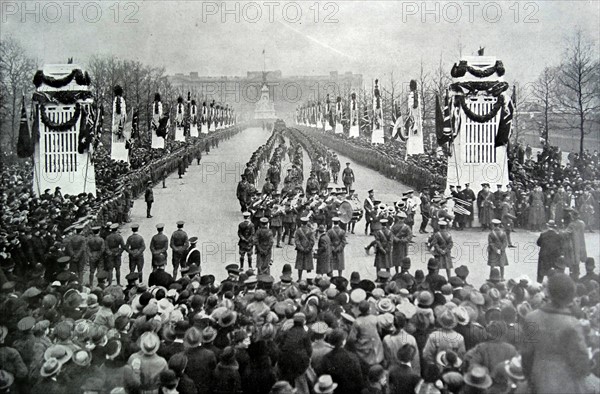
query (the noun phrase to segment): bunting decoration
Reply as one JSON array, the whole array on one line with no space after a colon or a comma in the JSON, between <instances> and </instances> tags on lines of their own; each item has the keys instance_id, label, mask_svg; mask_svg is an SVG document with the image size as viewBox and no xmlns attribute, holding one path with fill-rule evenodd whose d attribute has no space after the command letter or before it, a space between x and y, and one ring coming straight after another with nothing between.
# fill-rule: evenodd
<instances>
[{"instance_id":1,"label":"bunting decoration","mask_svg":"<svg viewBox=\"0 0 600 394\"><path fill-rule=\"evenodd\" d=\"M189 111L190 117L190 136L193 137L198 137L198 117L196 101L195 100L191 100L190 113Z\"/></svg>"},{"instance_id":2,"label":"bunting decoration","mask_svg":"<svg viewBox=\"0 0 600 394\"><path fill-rule=\"evenodd\" d=\"M503 146L508 144L510 137L512 129L512 125L513 115L515 110L514 101L505 93L502 95L504 96L503 100L498 100L503 102L501 110L500 118L497 132L495 138L495 147Z\"/></svg>"},{"instance_id":3,"label":"bunting decoration","mask_svg":"<svg viewBox=\"0 0 600 394\"><path fill-rule=\"evenodd\" d=\"M33 155L34 151L34 146L32 143L27 116L25 104L25 98L23 94L22 101L22 106L20 122L18 139L17 144L17 153L18 157L23 158L29 157Z\"/></svg>"},{"instance_id":4,"label":"bunting decoration","mask_svg":"<svg viewBox=\"0 0 600 394\"><path fill-rule=\"evenodd\" d=\"M327 94L326 98L324 114L325 131L331 131L333 128L334 122L333 124L332 113L331 105L330 101L329 94Z\"/></svg>"},{"instance_id":5,"label":"bunting decoration","mask_svg":"<svg viewBox=\"0 0 600 394\"><path fill-rule=\"evenodd\" d=\"M216 122L215 105L215 101L213 100L210 105L208 117L208 123L209 131L212 132L216 131Z\"/></svg>"},{"instance_id":6,"label":"bunting decoration","mask_svg":"<svg viewBox=\"0 0 600 394\"><path fill-rule=\"evenodd\" d=\"M317 111L316 116L316 125L317 129L322 130L324 126L323 123L323 118L321 102L319 101L318 100L316 111Z\"/></svg>"}]
</instances>

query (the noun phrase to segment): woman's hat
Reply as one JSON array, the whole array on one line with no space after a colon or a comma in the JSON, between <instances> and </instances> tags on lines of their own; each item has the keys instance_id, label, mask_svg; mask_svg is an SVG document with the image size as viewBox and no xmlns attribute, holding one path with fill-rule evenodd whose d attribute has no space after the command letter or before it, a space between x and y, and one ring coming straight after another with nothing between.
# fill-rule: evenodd
<instances>
[{"instance_id":1,"label":"woman's hat","mask_svg":"<svg viewBox=\"0 0 600 394\"><path fill-rule=\"evenodd\" d=\"M464 376L464 380L467 385L478 388L486 389L490 387L493 383L491 378L489 375L488 371L485 367L475 366Z\"/></svg>"},{"instance_id":2,"label":"woman's hat","mask_svg":"<svg viewBox=\"0 0 600 394\"><path fill-rule=\"evenodd\" d=\"M314 389L315 393L321 393L319 394L328 393L333 393L336 388L337 388L338 384L333 382L332 377L329 375L323 375L318 378L318 380L316 384L315 383Z\"/></svg>"},{"instance_id":3,"label":"woman's hat","mask_svg":"<svg viewBox=\"0 0 600 394\"><path fill-rule=\"evenodd\" d=\"M381 298L377 303L377 307L380 312L383 313L390 312L388 313L393 313L394 309L394 303L388 298Z\"/></svg>"},{"instance_id":4,"label":"woman's hat","mask_svg":"<svg viewBox=\"0 0 600 394\"><path fill-rule=\"evenodd\" d=\"M468 311L465 307L459 306L458 306L452 310L453 313L456 318L458 324L462 326L468 325L470 321L470 317Z\"/></svg>"},{"instance_id":5,"label":"woman's hat","mask_svg":"<svg viewBox=\"0 0 600 394\"><path fill-rule=\"evenodd\" d=\"M44 360L48 360L52 358L56 359L61 365L64 364L70 360L74 352L69 347L59 344L55 344L47 348L44 354Z\"/></svg>"},{"instance_id":6,"label":"woman's hat","mask_svg":"<svg viewBox=\"0 0 600 394\"><path fill-rule=\"evenodd\" d=\"M4 370L0 370L0 390L3 390L11 387L14 382L14 376L9 372Z\"/></svg>"},{"instance_id":7,"label":"woman's hat","mask_svg":"<svg viewBox=\"0 0 600 394\"><path fill-rule=\"evenodd\" d=\"M48 358L41 367L40 374L43 377L50 377L56 375L60 371L62 364L55 358Z\"/></svg>"},{"instance_id":8,"label":"woman's hat","mask_svg":"<svg viewBox=\"0 0 600 394\"><path fill-rule=\"evenodd\" d=\"M73 363L79 366L84 367L89 366L91 362L92 358L92 356L90 352L86 349L79 349L74 352L72 357Z\"/></svg>"},{"instance_id":9,"label":"woman's hat","mask_svg":"<svg viewBox=\"0 0 600 394\"><path fill-rule=\"evenodd\" d=\"M436 363L444 368L448 367L455 368L460 368L462 364L462 360L457 356L457 354L451 351L440 351L436 357Z\"/></svg>"},{"instance_id":10,"label":"woman's hat","mask_svg":"<svg viewBox=\"0 0 600 394\"><path fill-rule=\"evenodd\" d=\"M361 288L355 288L350 294L350 299L352 303L357 304L364 300L366 300L366 291Z\"/></svg>"},{"instance_id":11,"label":"woman's hat","mask_svg":"<svg viewBox=\"0 0 600 394\"><path fill-rule=\"evenodd\" d=\"M418 299L418 304L424 306L431 306L434 300L433 295L428 291L423 291L421 292L420 292L417 299Z\"/></svg>"},{"instance_id":12,"label":"woman's hat","mask_svg":"<svg viewBox=\"0 0 600 394\"><path fill-rule=\"evenodd\" d=\"M158 336L153 332L145 332L140 338L140 348L142 352L147 355L151 355L155 354L158 349L160 345L160 341Z\"/></svg>"},{"instance_id":13,"label":"woman's hat","mask_svg":"<svg viewBox=\"0 0 600 394\"><path fill-rule=\"evenodd\" d=\"M452 311L451 311L447 309L441 313L437 320L439 324L442 328L450 330L457 326L457 320L455 316Z\"/></svg>"},{"instance_id":14,"label":"woman's hat","mask_svg":"<svg viewBox=\"0 0 600 394\"><path fill-rule=\"evenodd\" d=\"M509 377L515 380L520 381L525 380L525 376L523 372L522 367L521 356L516 356L511 359L504 362L504 368Z\"/></svg>"},{"instance_id":15,"label":"woman's hat","mask_svg":"<svg viewBox=\"0 0 600 394\"><path fill-rule=\"evenodd\" d=\"M234 324L235 324L237 317L237 313L230 310L226 310L219 316L218 320L218 324L222 327L228 327Z\"/></svg>"},{"instance_id":16,"label":"woman's hat","mask_svg":"<svg viewBox=\"0 0 600 394\"><path fill-rule=\"evenodd\" d=\"M104 348L105 355L107 359L112 360L119 356L120 352L121 354L122 345L120 341L115 339L110 339L107 343Z\"/></svg>"},{"instance_id":17,"label":"woman's hat","mask_svg":"<svg viewBox=\"0 0 600 394\"><path fill-rule=\"evenodd\" d=\"M217 335L217 330L210 326L207 327L202 330L202 335L201 342L204 344L209 343L214 341Z\"/></svg>"}]
</instances>

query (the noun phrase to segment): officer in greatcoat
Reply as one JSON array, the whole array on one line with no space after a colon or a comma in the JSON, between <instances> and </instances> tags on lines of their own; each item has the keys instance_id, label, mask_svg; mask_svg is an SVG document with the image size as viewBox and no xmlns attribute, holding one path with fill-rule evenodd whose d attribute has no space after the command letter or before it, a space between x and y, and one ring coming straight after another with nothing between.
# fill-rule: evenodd
<instances>
[{"instance_id":1,"label":"officer in greatcoat","mask_svg":"<svg viewBox=\"0 0 600 394\"><path fill-rule=\"evenodd\" d=\"M138 232L139 228L139 224L133 224L131 226L132 233L127 239L125 245L125 249L129 256L129 267L130 273L135 273L137 269L138 279L141 284L143 278L144 254L143 254L146 248L145 242L142 236Z\"/></svg>"},{"instance_id":2,"label":"officer in greatcoat","mask_svg":"<svg viewBox=\"0 0 600 394\"><path fill-rule=\"evenodd\" d=\"M150 248L152 255L152 262L153 270L156 269L158 263L164 259L166 261L167 256L167 252L169 245L169 240L163 232L165 226L162 222L156 225L157 230L157 234L152 237L150 244Z\"/></svg>"},{"instance_id":3,"label":"officer in greatcoat","mask_svg":"<svg viewBox=\"0 0 600 394\"><path fill-rule=\"evenodd\" d=\"M87 245L89 260L89 286L93 288L93 277L97 269L98 270L104 270L105 240L99 235L101 228L100 226L92 227L92 236L89 237L87 241Z\"/></svg>"},{"instance_id":4,"label":"officer in greatcoat","mask_svg":"<svg viewBox=\"0 0 600 394\"><path fill-rule=\"evenodd\" d=\"M338 270L338 276L342 276L342 273L345 268L345 263L344 250L347 243L346 236L346 232L339 226L340 222L340 217L335 217L331 219L333 224L331 229L327 233L329 237L331 244L331 270Z\"/></svg>"},{"instance_id":5,"label":"officer in greatcoat","mask_svg":"<svg viewBox=\"0 0 600 394\"><path fill-rule=\"evenodd\" d=\"M113 268L116 273L116 281L117 285L120 285L120 276L121 258L122 254L125 249L125 244L121 235L117 232L119 225L115 223L111 225L111 232L106 239L106 270L108 273L108 280L109 286L112 282Z\"/></svg>"},{"instance_id":6,"label":"officer in greatcoat","mask_svg":"<svg viewBox=\"0 0 600 394\"><path fill-rule=\"evenodd\" d=\"M176 279L179 267L181 264L185 264L185 253L189 247L188 235L183 229L184 225L184 221L179 221L176 223L177 229L172 234L170 240L170 246L172 250L173 278Z\"/></svg>"},{"instance_id":7,"label":"officer in greatcoat","mask_svg":"<svg viewBox=\"0 0 600 394\"><path fill-rule=\"evenodd\" d=\"M504 267L509 264L506 253L506 249L508 245L507 235L501 227L500 229L501 221L497 219L492 219L492 225L493 227L488 236L488 264L490 267L490 272L494 267L498 267L500 271L501 280L504 281Z\"/></svg>"},{"instance_id":8,"label":"officer in greatcoat","mask_svg":"<svg viewBox=\"0 0 600 394\"><path fill-rule=\"evenodd\" d=\"M67 238L65 250L67 255L71 257L70 266L71 271L77 274L79 282L83 284L83 272L88 260L87 246L85 237L82 235L83 225L78 225L75 229L76 233Z\"/></svg>"},{"instance_id":9,"label":"officer in greatcoat","mask_svg":"<svg viewBox=\"0 0 600 394\"><path fill-rule=\"evenodd\" d=\"M255 239L255 244L257 259L257 266L258 274L270 274L270 267L273 243L273 235L271 231L267 226L270 220L266 217L260 218L260 227L256 232L254 237Z\"/></svg>"},{"instance_id":10,"label":"officer in greatcoat","mask_svg":"<svg viewBox=\"0 0 600 394\"><path fill-rule=\"evenodd\" d=\"M298 271L299 281L302 279L302 271L310 272L314 269L313 260L313 248L315 243L314 234L309 224L309 218L305 216L300 219L302 224L296 231L294 236L295 246L297 253L295 266Z\"/></svg>"},{"instance_id":11,"label":"officer in greatcoat","mask_svg":"<svg viewBox=\"0 0 600 394\"><path fill-rule=\"evenodd\" d=\"M316 273L322 275L327 275L331 276L332 271L331 264L331 241L324 225L320 225L317 230L317 239L316 262Z\"/></svg>"},{"instance_id":12,"label":"officer in greatcoat","mask_svg":"<svg viewBox=\"0 0 600 394\"><path fill-rule=\"evenodd\" d=\"M154 201L153 191L152 187L152 183L153 182L149 181L147 183L147 187L145 191L145 200L147 207L147 218L152 218L151 212L151 208Z\"/></svg>"}]
</instances>

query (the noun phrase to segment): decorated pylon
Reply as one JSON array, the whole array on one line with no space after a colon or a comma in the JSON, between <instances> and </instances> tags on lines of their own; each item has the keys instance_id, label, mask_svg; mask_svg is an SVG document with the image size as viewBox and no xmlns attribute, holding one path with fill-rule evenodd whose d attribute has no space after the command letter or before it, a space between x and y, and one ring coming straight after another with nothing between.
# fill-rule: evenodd
<instances>
[{"instance_id":1,"label":"decorated pylon","mask_svg":"<svg viewBox=\"0 0 600 394\"><path fill-rule=\"evenodd\" d=\"M175 109L175 141L184 142L185 140L185 123L184 125L185 117L185 109L183 97L178 97L177 102Z\"/></svg>"},{"instance_id":2,"label":"decorated pylon","mask_svg":"<svg viewBox=\"0 0 600 394\"><path fill-rule=\"evenodd\" d=\"M159 93L156 93L154 99L151 109L152 116L151 121L151 145L152 149L165 149L165 139L167 135L168 129L167 125L168 121L168 114L166 117L166 121L163 112L163 105L161 101L161 97Z\"/></svg>"},{"instance_id":3,"label":"decorated pylon","mask_svg":"<svg viewBox=\"0 0 600 394\"><path fill-rule=\"evenodd\" d=\"M112 125L111 130L112 134L111 155L111 159L118 161L129 162L129 151L126 146L127 142L131 138L130 131L126 128L127 116L127 109L125 100L123 96L123 90L120 85L116 85L113 90L114 94L112 118Z\"/></svg>"},{"instance_id":4,"label":"decorated pylon","mask_svg":"<svg viewBox=\"0 0 600 394\"><path fill-rule=\"evenodd\" d=\"M210 105L209 110L209 115L208 119L209 127L209 132L213 132L216 131L216 113L215 104L214 100L213 100Z\"/></svg>"},{"instance_id":5,"label":"decorated pylon","mask_svg":"<svg viewBox=\"0 0 600 394\"><path fill-rule=\"evenodd\" d=\"M349 138L359 138L359 109L356 94L354 91L351 95L350 106L350 119Z\"/></svg>"},{"instance_id":6,"label":"decorated pylon","mask_svg":"<svg viewBox=\"0 0 600 394\"><path fill-rule=\"evenodd\" d=\"M197 107L196 102L195 100L191 100L190 113L190 137L194 137L195 138L199 136L198 123L198 111Z\"/></svg>"},{"instance_id":7,"label":"decorated pylon","mask_svg":"<svg viewBox=\"0 0 600 394\"><path fill-rule=\"evenodd\" d=\"M202 107L200 117L200 130L202 134L208 134L208 128L209 110L207 106L206 101L204 101Z\"/></svg>"},{"instance_id":8,"label":"decorated pylon","mask_svg":"<svg viewBox=\"0 0 600 394\"><path fill-rule=\"evenodd\" d=\"M383 105L378 79L375 79L373 90L373 101L372 105L373 117L371 133L371 144L384 144L383 110Z\"/></svg>"},{"instance_id":9,"label":"decorated pylon","mask_svg":"<svg viewBox=\"0 0 600 394\"><path fill-rule=\"evenodd\" d=\"M417 89L417 82L414 80L410 80L410 91L408 97L408 108L407 115L410 126L408 129L408 138L406 148L406 155L416 155L424 153L423 140L423 132L422 127L423 123L422 112L422 99Z\"/></svg>"},{"instance_id":10,"label":"decorated pylon","mask_svg":"<svg viewBox=\"0 0 600 394\"><path fill-rule=\"evenodd\" d=\"M335 110L335 134L343 134L343 123L342 125L343 112L342 99L339 95L337 98Z\"/></svg>"},{"instance_id":11,"label":"decorated pylon","mask_svg":"<svg viewBox=\"0 0 600 394\"><path fill-rule=\"evenodd\" d=\"M319 130L323 130L324 125L323 122L323 117L322 106L320 101L317 102L317 107L316 112L317 110L316 117L316 128Z\"/></svg>"},{"instance_id":12,"label":"decorated pylon","mask_svg":"<svg viewBox=\"0 0 600 394\"><path fill-rule=\"evenodd\" d=\"M329 94L327 94L325 103L324 118L324 128L326 132L334 130L333 129L334 124L333 119L333 112L332 114L333 109L330 101Z\"/></svg>"}]
</instances>

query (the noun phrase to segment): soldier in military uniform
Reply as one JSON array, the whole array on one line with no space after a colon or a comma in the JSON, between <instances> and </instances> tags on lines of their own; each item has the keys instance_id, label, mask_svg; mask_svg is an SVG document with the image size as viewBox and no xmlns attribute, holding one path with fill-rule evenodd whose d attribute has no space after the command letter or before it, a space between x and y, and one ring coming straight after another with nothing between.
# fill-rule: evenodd
<instances>
[{"instance_id":1,"label":"soldier in military uniform","mask_svg":"<svg viewBox=\"0 0 600 394\"><path fill-rule=\"evenodd\" d=\"M248 195L249 189L249 185L247 180L246 175L242 174L241 177L241 181L238 183L236 193L236 197L237 197L240 204L241 210L243 212L247 211L248 207L247 206Z\"/></svg>"},{"instance_id":2,"label":"soldier in military uniform","mask_svg":"<svg viewBox=\"0 0 600 394\"><path fill-rule=\"evenodd\" d=\"M240 258L240 267L243 268L244 264L244 258L247 254L248 262L248 267L252 269L252 252L254 241L255 227L250 221L251 213L246 211L242 214L244 219L238 226L238 232L239 242L238 242Z\"/></svg>"},{"instance_id":3,"label":"soldier in military uniform","mask_svg":"<svg viewBox=\"0 0 600 394\"><path fill-rule=\"evenodd\" d=\"M363 206L365 213L365 235L369 234L369 228L376 214L376 209L374 197L374 193L373 189L368 191L368 196L365 200ZM371 227L371 233L373 230Z\"/></svg>"},{"instance_id":4,"label":"soldier in military uniform","mask_svg":"<svg viewBox=\"0 0 600 394\"><path fill-rule=\"evenodd\" d=\"M375 246L375 259L374 266L376 267L376 271L384 270L389 272L391 267L392 237L392 233L388 226L388 219L384 218L380 220L382 227L378 230L374 232L375 239L365 249L368 253L371 247Z\"/></svg>"},{"instance_id":5,"label":"soldier in military uniform","mask_svg":"<svg viewBox=\"0 0 600 394\"><path fill-rule=\"evenodd\" d=\"M156 225L157 230L157 234L152 237L150 244L150 250L152 254L152 262L153 270L156 269L158 262L164 260L166 261L167 256L167 252L169 245L169 240L163 232L164 228L164 223L160 223Z\"/></svg>"},{"instance_id":6,"label":"soldier in military uniform","mask_svg":"<svg viewBox=\"0 0 600 394\"><path fill-rule=\"evenodd\" d=\"M401 211L396 214L396 220L391 229L393 242L392 257L392 264L395 268L396 274L398 273L402 264L402 260L408 255L408 246L412 239L413 235L409 226L405 222L407 214Z\"/></svg>"},{"instance_id":7,"label":"soldier in military uniform","mask_svg":"<svg viewBox=\"0 0 600 394\"><path fill-rule=\"evenodd\" d=\"M154 201L153 191L152 187L152 183L153 182L149 181L147 183L147 187L145 193L145 200L147 207L147 218L152 218L151 212L151 208Z\"/></svg>"},{"instance_id":8,"label":"soldier in military uniform","mask_svg":"<svg viewBox=\"0 0 600 394\"><path fill-rule=\"evenodd\" d=\"M139 224L131 224L132 233L127 239L125 246L125 250L129 256L129 269L130 273L135 273L137 268L138 279L140 283L143 281L143 276L144 256L143 254L146 248L144 240L142 236L138 234Z\"/></svg>"},{"instance_id":9,"label":"soldier in military uniform","mask_svg":"<svg viewBox=\"0 0 600 394\"><path fill-rule=\"evenodd\" d=\"M514 210L514 206L510 200L510 196L505 194L503 201L501 205L501 214L500 219L504 228L508 242L508 247L511 248L516 248L512 243L510 234L513 230L513 222L516 218Z\"/></svg>"},{"instance_id":10,"label":"soldier in military uniform","mask_svg":"<svg viewBox=\"0 0 600 394\"><path fill-rule=\"evenodd\" d=\"M475 194L471 188L470 190L470 184L466 182L465 187L462 192L462 199L471 204L464 207L469 211L469 215L465 216L465 224L467 228L471 228L472 226L474 215L474 207L473 205L476 200Z\"/></svg>"},{"instance_id":11,"label":"soldier in military uniform","mask_svg":"<svg viewBox=\"0 0 600 394\"><path fill-rule=\"evenodd\" d=\"M284 243L287 236L288 239L288 245L292 245L292 241L293 235L295 231L296 219L296 213L295 208L291 207L290 201L286 201L285 206L285 210L284 215L282 220L284 229L282 240Z\"/></svg>"},{"instance_id":12,"label":"soldier in military uniform","mask_svg":"<svg viewBox=\"0 0 600 394\"><path fill-rule=\"evenodd\" d=\"M311 172L307 181L306 186L306 195L311 196L319 193L320 187L317 179L316 178L315 173L311 171Z\"/></svg>"},{"instance_id":13,"label":"soldier in military uniform","mask_svg":"<svg viewBox=\"0 0 600 394\"><path fill-rule=\"evenodd\" d=\"M170 246L172 250L173 278L176 279L178 271L180 265L185 265L185 253L189 247L188 234L183 230L184 222L179 220L176 224L178 228L172 234L170 240Z\"/></svg>"},{"instance_id":14,"label":"soldier in military uniform","mask_svg":"<svg viewBox=\"0 0 600 394\"><path fill-rule=\"evenodd\" d=\"M120 277L121 257L124 250L125 252L125 244L123 238L117 231L119 225L115 223L111 225L111 232L106 239L106 270L108 274L108 284L112 283L113 268L116 272L116 283L120 286Z\"/></svg>"},{"instance_id":15,"label":"soldier in military uniform","mask_svg":"<svg viewBox=\"0 0 600 394\"><path fill-rule=\"evenodd\" d=\"M439 229L440 230L433 233L429 240L429 245L435 258L440 264L440 265L446 269L447 279L450 279L452 266L451 250L453 246L453 240L447 228L448 223L444 220L438 221Z\"/></svg>"},{"instance_id":16,"label":"soldier in military uniform","mask_svg":"<svg viewBox=\"0 0 600 394\"><path fill-rule=\"evenodd\" d=\"M346 168L343 170L342 175L342 181L346 190L347 193L350 193L350 189L352 189L352 186L355 181L354 171L350 168L350 162L346 162Z\"/></svg>"},{"instance_id":17,"label":"soldier in military uniform","mask_svg":"<svg viewBox=\"0 0 600 394\"><path fill-rule=\"evenodd\" d=\"M295 267L298 271L298 280L302 280L302 271L305 270L310 273L314 267L313 264L313 249L315 241L313 232L309 225L309 217L301 217L302 226L296 230L294 237L296 250L297 251Z\"/></svg>"},{"instance_id":18,"label":"soldier in military uniform","mask_svg":"<svg viewBox=\"0 0 600 394\"><path fill-rule=\"evenodd\" d=\"M93 278L97 270L103 270L104 268L105 240L99 235L101 228L100 226L96 226L92 228L93 235L88 238L87 243L87 250L89 257L89 286L93 288Z\"/></svg>"},{"instance_id":19,"label":"soldier in military uniform","mask_svg":"<svg viewBox=\"0 0 600 394\"><path fill-rule=\"evenodd\" d=\"M254 244L255 244L257 259L257 266L258 274L269 274L270 270L269 266L271 262L272 247L274 242L272 231L266 227L270 220L266 217L260 218L260 227L256 232L254 237L255 239Z\"/></svg>"},{"instance_id":20,"label":"soldier in military uniform","mask_svg":"<svg viewBox=\"0 0 600 394\"><path fill-rule=\"evenodd\" d=\"M330 167L333 180L334 183L337 184L340 170L341 170L341 165L336 153L333 153L333 155L330 161Z\"/></svg>"},{"instance_id":21,"label":"soldier in military uniform","mask_svg":"<svg viewBox=\"0 0 600 394\"><path fill-rule=\"evenodd\" d=\"M342 276L345 268L345 261L344 250L347 243L346 236L346 232L339 226L340 222L340 218L335 216L332 220L332 228L327 231L331 244L331 271L338 270L338 276Z\"/></svg>"},{"instance_id":22,"label":"soldier in military uniform","mask_svg":"<svg viewBox=\"0 0 600 394\"><path fill-rule=\"evenodd\" d=\"M494 213L494 218L499 219L501 219L502 211L502 203L504 199L504 192L502 192L502 186L501 184L497 184L497 190L493 193Z\"/></svg>"},{"instance_id":23,"label":"soldier in military uniform","mask_svg":"<svg viewBox=\"0 0 600 394\"><path fill-rule=\"evenodd\" d=\"M280 205L276 204L273 207L270 220L270 227L273 233L273 236L276 237L276 248L282 248L281 244L283 221L284 211L280 209ZM274 197L278 197L275 194Z\"/></svg>"},{"instance_id":24,"label":"soldier in military uniform","mask_svg":"<svg viewBox=\"0 0 600 394\"><path fill-rule=\"evenodd\" d=\"M429 233L425 230L430 217L430 213L431 201L427 191L429 191L427 187L424 187L421 191L420 199L421 201L420 208L421 212L422 220L419 230L419 234L424 234Z\"/></svg>"},{"instance_id":25,"label":"soldier in military uniform","mask_svg":"<svg viewBox=\"0 0 600 394\"><path fill-rule=\"evenodd\" d=\"M83 272L88 259L86 240L82 234L83 226L79 224L76 228L76 233L67 238L66 243L65 251L70 258L71 256L70 266L70 270L76 273L78 277L79 283L83 283Z\"/></svg>"}]
</instances>

